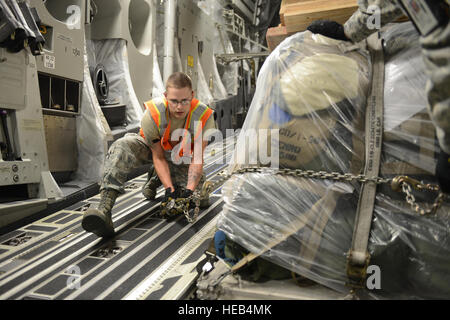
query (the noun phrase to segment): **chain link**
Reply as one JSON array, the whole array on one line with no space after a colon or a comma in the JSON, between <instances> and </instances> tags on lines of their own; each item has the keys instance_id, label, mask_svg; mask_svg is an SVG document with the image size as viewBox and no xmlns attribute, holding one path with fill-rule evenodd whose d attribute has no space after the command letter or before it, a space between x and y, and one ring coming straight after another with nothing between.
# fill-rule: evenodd
<instances>
[{"instance_id":1,"label":"chain link","mask_svg":"<svg viewBox=\"0 0 450 320\"><path fill-rule=\"evenodd\" d=\"M445 199L445 194L441 192L440 191L438 196L431 207L432 208L421 208L417 203L415 198L412 192L412 186L407 183L403 183L402 185L402 189L403 191L406 195L406 202L411 205L411 208L422 216L431 214L435 214L437 211L441 206ZM429 189L425 188L420 188L420 190L424 190L426 189L432 191L436 191L434 187L436 186L431 186Z\"/></svg>"},{"instance_id":2,"label":"chain link","mask_svg":"<svg viewBox=\"0 0 450 320\"><path fill-rule=\"evenodd\" d=\"M357 175L346 173L344 174L336 172L315 171L311 170L291 169L277 169L257 167L245 167L240 169L235 170L232 174L228 174L226 177L228 178L235 174L252 173L270 173L288 176L293 176L301 178L310 178L326 180L331 180L345 182L350 182L355 181L363 183L371 182L377 184L390 184L392 181L392 179L383 178L379 177L367 177L361 174Z\"/></svg>"},{"instance_id":3,"label":"chain link","mask_svg":"<svg viewBox=\"0 0 450 320\"><path fill-rule=\"evenodd\" d=\"M277 169L262 167L245 167L234 170L232 173L226 173L227 168L217 174L222 177L216 181L208 185L204 192L209 194L226 181L236 174L255 173L267 173L286 176L291 176L301 178L308 178L346 182L353 182L366 183L370 182L378 185L383 184L390 184L393 189L397 191L403 191L406 195L406 202L411 205L412 209L421 215L434 214L442 205L446 197L444 193L440 192L439 186L430 184L426 184L405 176L398 176L392 179L377 177L367 177L361 173L357 175L349 173L343 173L295 169ZM421 208L414 197L412 190L413 188L420 191L431 191L439 193L431 208ZM191 218L187 209L184 210L184 215L190 223L196 222L199 212L200 194L197 192L190 197L185 199L186 203L192 201L195 203L194 214Z\"/></svg>"},{"instance_id":4,"label":"chain link","mask_svg":"<svg viewBox=\"0 0 450 320\"><path fill-rule=\"evenodd\" d=\"M195 206L193 212L194 210L194 213L192 217L191 217L189 213L189 210L186 206L184 209L183 213L189 223L194 223L197 219L199 212L200 200L198 195L192 195L192 196L187 199L186 198L186 203L194 203Z\"/></svg>"}]
</instances>

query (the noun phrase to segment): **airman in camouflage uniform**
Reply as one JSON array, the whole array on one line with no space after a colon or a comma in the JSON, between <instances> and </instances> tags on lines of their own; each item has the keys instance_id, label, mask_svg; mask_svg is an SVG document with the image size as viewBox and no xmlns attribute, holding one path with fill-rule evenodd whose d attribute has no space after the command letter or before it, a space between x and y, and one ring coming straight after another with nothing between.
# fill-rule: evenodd
<instances>
[{"instance_id":1,"label":"airman in camouflage uniform","mask_svg":"<svg viewBox=\"0 0 450 320\"><path fill-rule=\"evenodd\" d=\"M129 133L122 138L114 142L111 146L106 156L104 173L101 185L100 190L108 189L115 190L120 193L124 193L123 186L127 180L127 176L131 169L145 165L152 164L152 157L151 150L144 138L137 134L133 133ZM175 165L170 158L170 153L166 153L166 157L174 184L184 187L187 183L189 164L183 164ZM153 166L149 172L148 182L156 180L157 187L161 186L158 176L153 173ZM197 187L198 190L205 180L204 173ZM142 190L145 196L146 189L144 184ZM151 196L146 197L152 199L155 195Z\"/></svg>"},{"instance_id":2,"label":"airman in camouflage uniform","mask_svg":"<svg viewBox=\"0 0 450 320\"><path fill-rule=\"evenodd\" d=\"M101 198L98 208L89 208L83 216L82 225L85 230L96 234L101 237L110 236L114 234L111 211L118 195L125 192L123 186L127 180L127 176L133 169L146 164L154 164L149 172L147 181L143 186L142 191L145 197L151 200L155 199L157 188L163 184L166 191L164 199L169 197L176 198L187 198L196 190L200 192L205 181L202 151L200 159L196 159L196 147L205 148L208 138L205 134L210 129L215 129L215 124L212 110L194 98L190 78L182 73L175 73L168 79L166 97L152 100L145 103L147 109L141 121L141 134L130 133L114 142L108 151L105 161L105 167L100 189ZM200 194L200 206L207 206L209 196ZM174 139L174 131L184 127L182 139ZM174 152L176 161L172 161ZM190 137L194 138L190 145Z\"/></svg>"}]
</instances>

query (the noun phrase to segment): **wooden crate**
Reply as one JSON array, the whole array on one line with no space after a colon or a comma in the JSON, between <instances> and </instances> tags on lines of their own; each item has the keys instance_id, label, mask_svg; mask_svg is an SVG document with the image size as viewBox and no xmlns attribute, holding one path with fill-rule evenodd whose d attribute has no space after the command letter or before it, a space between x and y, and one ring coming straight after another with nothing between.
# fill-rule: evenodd
<instances>
[{"instance_id":1,"label":"wooden crate","mask_svg":"<svg viewBox=\"0 0 450 320\"><path fill-rule=\"evenodd\" d=\"M285 38L297 32L304 31L310 24L312 22L319 19L329 19L343 24L358 9L357 0L282 0L280 11L280 16L281 24L277 27L269 28L266 35L267 44L270 51L273 51L278 44L282 42Z\"/></svg>"},{"instance_id":2,"label":"wooden crate","mask_svg":"<svg viewBox=\"0 0 450 320\"><path fill-rule=\"evenodd\" d=\"M347 21L358 8L357 0L282 0L279 13L281 22L280 26L273 28L269 28L266 37L268 46L271 51L283 40L294 33L304 31L314 20L331 20L343 24ZM400 22L407 21L408 17L402 17L395 22Z\"/></svg>"},{"instance_id":3,"label":"wooden crate","mask_svg":"<svg viewBox=\"0 0 450 320\"><path fill-rule=\"evenodd\" d=\"M279 25L280 26L276 27L269 28L266 34L266 38L268 47L270 51L272 51L286 38L292 34L287 33L286 28L285 26Z\"/></svg>"},{"instance_id":4,"label":"wooden crate","mask_svg":"<svg viewBox=\"0 0 450 320\"><path fill-rule=\"evenodd\" d=\"M321 19L333 20L342 24L345 23L358 8L357 0L283 0L280 10L280 14L281 24L286 27L287 33L293 33L306 30L306 29L313 21Z\"/></svg>"},{"instance_id":5,"label":"wooden crate","mask_svg":"<svg viewBox=\"0 0 450 320\"><path fill-rule=\"evenodd\" d=\"M285 12L289 9L288 6L290 5L299 3L304 2L312 2L317 0L282 0L280 8L280 12L279 13L282 27L283 26L285 26L284 17Z\"/></svg>"}]
</instances>

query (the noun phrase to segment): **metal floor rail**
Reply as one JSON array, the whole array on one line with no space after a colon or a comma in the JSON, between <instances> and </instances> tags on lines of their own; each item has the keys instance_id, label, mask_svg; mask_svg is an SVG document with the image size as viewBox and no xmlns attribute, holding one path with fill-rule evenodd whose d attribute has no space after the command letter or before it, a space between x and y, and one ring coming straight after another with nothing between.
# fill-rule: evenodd
<instances>
[{"instance_id":1,"label":"metal floor rail","mask_svg":"<svg viewBox=\"0 0 450 320\"><path fill-rule=\"evenodd\" d=\"M210 206L200 212L195 223L189 224L184 216L170 222L158 217L159 201L164 191L160 188L155 201L147 201L141 193L141 188L146 179L146 174L129 181L125 186L126 193L119 196L112 211L113 220L116 233L113 238L103 239L84 231L81 226L83 211L99 202L99 194L0 237L0 299L50 299L54 300L67 299L151 299L182 299L197 278L196 264L204 258L203 253L207 248L215 230L217 215L221 211L223 203L220 196L220 187L210 195ZM218 173L226 167L233 151L236 137L232 136L219 143L209 145L205 151L205 172L208 179L214 181L219 178Z\"/></svg>"}]
</instances>

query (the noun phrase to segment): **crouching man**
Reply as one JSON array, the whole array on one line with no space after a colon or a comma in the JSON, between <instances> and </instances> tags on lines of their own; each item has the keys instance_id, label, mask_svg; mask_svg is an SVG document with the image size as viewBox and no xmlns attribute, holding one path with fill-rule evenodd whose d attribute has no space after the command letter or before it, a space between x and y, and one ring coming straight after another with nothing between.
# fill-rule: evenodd
<instances>
[{"instance_id":1,"label":"crouching man","mask_svg":"<svg viewBox=\"0 0 450 320\"><path fill-rule=\"evenodd\" d=\"M176 199L189 198L197 188L200 191L205 179L203 171L203 152L208 142L208 138L205 134L210 129L215 129L213 110L194 98L191 80L185 73L177 72L169 77L166 84L166 91L163 97L151 100L145 103L146 110L142 119L140 134L131 133L114 142L108 151L105 162L105 167L100 189L100 202L97 208L88 209L83 216L82 226L86 231L94 233L100 237L107 237L114 234L114 229L111 214L117 196L124 191L123 187L129 173L132 169L147 164L153 164L142 190L145 197L150 200L154 200L156 196L156 191L159 186L164 185L165 193L162 203L166 202L170 198ZM209 197L205 193L200 200L200 207L208 206Z\"/></svg>"}]
</instances>

